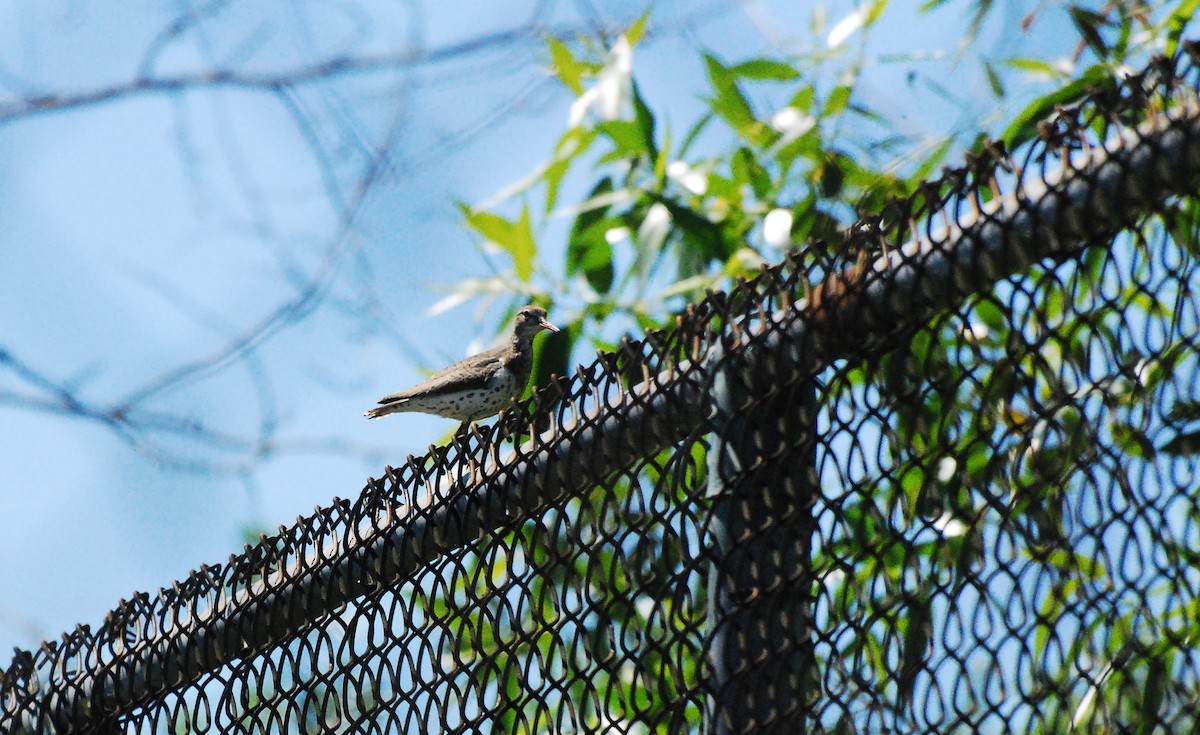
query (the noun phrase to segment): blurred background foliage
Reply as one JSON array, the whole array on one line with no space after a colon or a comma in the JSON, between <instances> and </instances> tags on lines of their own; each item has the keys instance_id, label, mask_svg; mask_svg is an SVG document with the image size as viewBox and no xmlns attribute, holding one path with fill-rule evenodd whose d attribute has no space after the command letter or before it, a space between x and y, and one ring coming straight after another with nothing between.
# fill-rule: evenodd
<instances>
[{"instance_id":1,"label":"blurred background foliage","mask_svg":"<svg viewBox=\"0 0 1200 735\"><path fill-rule=\"evenodd\" d=\"M994 139L1014 151L1038 134L1038 122L1163 53L1173 54L1192 23L1197 2L1108 3L1101 7L1040 4L1007 32L1035 34L1044 14L1064 12L1075 35L1066 58L990 57L975 53L976 33L996 7L991 1L968 5L955 68L977 64L1000 115L931 135L903 136L903 121L865 101L858 88L863 68L900 61L868 55L866 36L886 33L898 7L885 1L865 3L829 26L815 13L808 51L727 59L698 48L706 74L702 115L673 123L638 86L637 48L654 26L651 11L614 37L549 37L546 54L557 78L576 97L566 129L532 172L478 205L459 205L493 275L462 282L436 309L478 298L501 300L506 317L529 300L547 306L566 329L543 340L534 385L569 371L574 357L594 349L615 349L614 335L669 326L674 311L792 254L815 282L856 262L845 233L860 216L879 215L888 201L907 196L967 151L982 155ZM1039 602L1031 655L1045 662L1087 590L1121 574L1106 567L1104 547L1072 549L1065 508L1090 487L1086 460L1097 446L1115 446L1123 465L1200 450L1186 430L1151 436L1139 422L1192 347L1186 334L1171 336L1153 352L1132 348L1120 327L1092 330L1092 324L1144 324L1171 314L1177 293L1146 294L1137 277L1113 273L1113 261L1163 235L1164 220L1151 217L1141 233L1067 266L1036 267L1016 286L974 300L959 313L940 318L900 353L845 368L822 385L826 411L852 417L869 395L890 409L879 439L865 418L844 444L882 442L876 476L827 490L847 533L826 540L814 557L814 573L826 586L828 622L876 619L831 655L841 662L871 660L877 688L906 708L925 665L936 621L963 594L983 575L1007 573L987 551L995 528L1017 524L1057 586ZM1115 611L1115 619L1094 622L1063 658L1077 662L1097 639L1105 653L1074 706L1053 698L1038 714L1045 732L1069 732L1103 711L1105 723L1152 723L1161 716L1186 729L1189 714L1160 711L1163 681L1184 664L1177 654L1200 637L1200 622L1189 618L1193 604L1166 608L1155 624L1172 632L1163 640L1139 627L1140 606ZM664 599L661 614L640 616L620 573L624 550L618 541L593 550L589 567L571 568L553 584L583 589L591 578L618 580L602 596L607 628L655 641L656 621L675 620L680 642L708 602L702 587L682 607ZM647 659L645 676L632 683L611 670L603 679L617 702L648 701L639 721L668 722L674 685L666 667ZM1091 384L1113 414L1098 425L1074 405L1046 414L1043 402L1067 394L1094 370L1097 353L1114 355L1136 375ZM631 479L618 478L589 502L567 508L568 526L602 524L599 499L629 497ZM704 653L681 644L668 653L684 681L695 682ZM1079 672L1068 665L1040 671L1047 692L1079 689ZM1170 219L1185 248L1197 230L1194 201L1184 200ZM670 530L645 519L629 521L649 547L671 550ZM680 571L679 561L664 553L655 574L663 580ZM1006 496L1012 506L996 515L978 509ZM588 662L604 661L612 653L584 643ZM1014 76L1041 80L1013 96ZM648 467L672 467L671 453L663 453ZM832 657L818 665L828 678L837 667ZM495 541L498 549L521 543L516 535ZM830 426L827 449L847 427ZM1191 405L1182 399L1168 413L1184 415ZM909 12L924 13L947 3L931 2ZM501 645L484 659L512 655ZM1020 302L1030 306L1028 315L1009 311ZM1029 347L1049 335L1052 348Z\"/></svg>"},{"instance_id":2,"label":"blurred background foliage","mask_svg":"<svg viewBox=\"0 0 1200 735\"><path fill-rule=\"evenodd\" d=\"M898 13L925 14L952 3L942 0L911 8L876 0L829 22L823 5L814 9L806 50L729 60L697 48L706 73L702 115L672 124L639 89L635 60L637 46L654 27L651 9L616 36L547 37L545 56L555 76L575 97L567 127L532 171L479 204L459 206L492 275L462 280L434 309L436 313L472 299L498 299L504 304L501 333L518 307L532 301L550 308L567 329L546 339L533 384L544 385L551 373L566 374L577 349L614 348L613 336L625 330L659 327L687 303L779 261L785 252L798 250L815 278L854 261L855 253L836 252L848 227L861 215L877 215L888 200L904 197L968 150L981 155L988 140L1002 141L1011 151L1037 134L1037 123L1086 92L1145 64L1153 54L1175 54L1198 3L1107 3L1096 9L1073 4L1038 4L1004 34L1035 34L1064 12L1076 36L1064 58L1037 58L984 53L973 46L986 19L999 10L994 2L961 3L966 17L952 75L966 80L979 71L997 108L1011 115L948 128L935 135L903 135L904 104L887 112L872 106L856 88L866 67L913 62L923 54L870 56L871 34L887 34ZM948 100L962 94L950 78L934 90ZM588 192L585 197L562 200L563 190Z\"/></svg>"}]
</instances>

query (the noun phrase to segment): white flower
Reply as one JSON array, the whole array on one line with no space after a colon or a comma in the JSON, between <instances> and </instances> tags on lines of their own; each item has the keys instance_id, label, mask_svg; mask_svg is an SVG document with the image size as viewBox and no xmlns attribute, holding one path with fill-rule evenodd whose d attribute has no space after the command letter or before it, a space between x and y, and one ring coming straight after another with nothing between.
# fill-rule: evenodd
<instances>
[{"instance_id":1,"label":"white flower","mask_svg":"<svg viewBox=\"0 0 1200 735\"><path fill-rule=\"evenodd\" d=\"M630 233L629 228L622 226L608 229L605 233L605 238L609 245L614 245L629 237Z\"/></svg>"},{"instance_id":2,"label":"white flower","mask_svg":"<svg viewBox=\"0 0 1200 735\"><path fill-rule=\"evenodd\" d=\"M943 457L939 462L937 467L936 474L938 481L944 483L950 481L953 477L957 469L957 461L952 457Z\"/></svg>"},{"instance_id":3,"label":"white flower","mask_svg":"<svg viewBox=\"0 0 1200 735\"><path fill-rule=\"evenodd\" d=\"M1099 691L1113 671L1111 664L1107 664L1102 670L1099 676L1087 691L1077 707L1071 722L1072 730L1088 722L1095 710L1096 700L1099 695Z\"/></svg>"},{"instance_id":4,"label":"white flower","mask_svg":"<svg viewBox=\"0 0 1200 735\"><path fill-rule=\"evenodd\" d=\"M659 603L655 598L648 595L643 595L638 597L635 603L635 607L641 620L645 621L650 619Z\"/></svg>"},{"instance_id":5,"label":"white flower","mask_svg":"<svg viewBox=\"0 0 1200 735\"><path fill-rule=\"evenodd\" d=\"M773 144L767 153L771 155L806 133L816 125L816 119L795 107L788 106L778 111L768 120L771 127L780 133L781 137Z\"/></svg>"},{"instance_id":6,"label":"white flower","mask_svg":"<svg viewBox=\"0 0 1200 735\"><path fill-rule=\"evenodd\" d=\"M819 581L826 590L835 591L844 580L846 575L843 570L834 568L822 575Z\"/></svg>"},{"instance_id":7,"label":"white flower","mask_svg":"<svg viewBox=\"0 0 1200 735\"><path fill-rule=\"evenodd\" d=\"M973 321L963 326L961 333L964 339L971 344L978 344L988 337L990 331L986 324L977 321Z\"/></svg>"},{"instance_id":8,"label":"white flower","mask_svg":"<svg viewBox=\"0 0 1200 735\"><path fill-rule=\"evenodd\" d=\"M1148 385L1151 380L1155 375L1156 363L1152 360L1148 358L1143 358L1136 363L1134 370L1134 374L1139 384L1143 386Z\"/></svg>"},{"instance_id":9,"label":"white flower","mask_svg":"<svg viewBox=\"0 0 1200 735\"><path fill-rule=\"evenodd\" d=\"M784 247L790 243L791 237L791 230L793 223L793 215L790 210L782 208L776 208L768 212L763 221L763 238L768 245L778 248Z\"/></svg>"},{"instance_id":10,"label":"white flower","mask_svg":"<svg viewBox=\"0 0 1200 735\"><path fill-rule=\"evenodd\" d=\"M827 36L827 46L832 49L839 46L862 27L865 19L865 10L861 8L852 12L836 23Z\"/></svg>"},{"instance_id":11,"label":"white flower","mask_svg":"<svg viewBox=\"0 0 1200 735\"><path fill-rule=\"evenodd\" d=\"M570 110L568 124L573 128L582 124L589 110L594 110L597 117L603 121L615 120L619 118L625 102L630 97L632 66L632 49L626 37L622 35L608 53L605 66L597 76L595 83L574 101Z\"/></svg>"},{"instance_id":12,"label":"white flower","mask_svg":"<svg viewBox=\"0 0 1200 735\"><path fill-rule=\"evenodd\" d=\"M961 521L946 513L941 516L932 523L933 527L941 533L944 538L954 538L964 535L968 529L967 525Z\"/></svg>"},{"instance_id":13,"label":"white flower","mask_svg":"<svg viewBox=\"0 0 1200 735\"><path fill-rule=\"evenodd\" d=\"M690 166L682 160L675 160L668 163L666 170L667 176L684 188L695 195L702 195L707 191L708 181L705 173Z\"/></svg>"},{"instance_id":14,"label":"white flower","mask_svg":"<svg viewBox=\"0 0 1200 735\"><path fill-rule=\"evenodd\" d=\"M652 252L657 252L668 233L671 225L671 215L666 206L661 203L655 203L648 209L644 219L639 226L636 239L639 248L645 248Z\"/></svg>"}]
</instances>

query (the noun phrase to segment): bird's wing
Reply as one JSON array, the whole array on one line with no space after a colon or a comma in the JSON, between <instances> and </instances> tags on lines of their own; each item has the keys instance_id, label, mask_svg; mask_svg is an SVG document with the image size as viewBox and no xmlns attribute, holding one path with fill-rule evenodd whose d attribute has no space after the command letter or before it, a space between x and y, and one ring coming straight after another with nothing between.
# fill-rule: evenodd
<instances>
[{"instance_id":1,"label":"bird's wing","mask_svg":"<svg viewBox=\"0 0 1200 735\"><path fill-rule=\"evenodd\" d=\"M460 360L415 386L389 395L379 399L378 403L384 405L406 400L416 395L431 396L450 392L483 388L500 365L505 348L497 348Z\"/></svg>"}]
</instances>

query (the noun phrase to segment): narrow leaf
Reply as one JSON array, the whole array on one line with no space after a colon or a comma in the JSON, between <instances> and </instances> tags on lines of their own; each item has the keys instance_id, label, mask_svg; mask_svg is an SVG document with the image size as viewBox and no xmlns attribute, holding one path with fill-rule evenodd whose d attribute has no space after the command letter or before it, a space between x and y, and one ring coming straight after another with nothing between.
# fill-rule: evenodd
<instances>
[{"instance_id":1,"label":"narrow leaf","mask_svg":"<svg viewBox=\"0 0 1200 735\"><path fill-rule=\"evenodd\" d=\"M548 45L550 50L555 72L559 79L576 95L582 95L584 90L582 82L584 67L578 63L570 49L564 43L553 37L548 37Z\"/></svg>"},{"instance_id":2,"label":"narrow leaf","mask_svg":"<svg viewBox=\"0 0 1200 735\"><path fill-rule=\"evenodd\" d=\"M852 88L846 85L838 85L830 95L827 101L822 114L823 117L834 116L842 112L846 107L851 96Z\"/></svg>"},{"instance_id":3,"label":"narrow leaf","mask_svg":"<svg viewBox=\"0 0 1200 735\"><path fill-rule=\"evenodd\" d=\"M635 46L644 35L650 14L650 9L647 9L629 28L624 34L628 42L631 46Z\"/></svg>"},{"instance_id":4,"label":"narrow leaf","mask_svg":"<svg viewBox=\"0 0 1200 735\"><path fill-rule=\"evenodd\" d=\"M631 86L632 92L632 98L635 114L637 129L642 139L643 149L653 161L658 158L658 151L655 139L655 119L653 114L642 98L638 85L634 81Z\"/></svg>"},{"instance_id":5,"label":"narrow leaf","mask_svg":"<svg viewBox=\"0 0 1200 735\"><path fill-rule=\"evenodd\" d=\"M1006 92L1002 79L996 69L991 63L984 61L983 64L984 72L990 89L993 95L998 98L1003 98Z\"/></svg>"},{"instance_id":6,"label":"narrow leaf","mask_svg":"<svg viewBox=\"0 0 1200 735\"><path fill-rule=\"evenodd\" d=\"M1068 103L1077 99L1091 88L1099 84L1111 87L1112 81L1105 70L1094 67L1086 72L1083 77L1066 85L1060 89L1029 104L1014 120L1001 137L1011 150L1033 137L1037 131L1037 124L1052 113L1056 105Z\"/></svg>"},{"instance_id":7,"label":"narrow leaf","mask_svg":"<svg viewBox=\"0 0 1200 735\"><path fill-rule=\"evenodd\" d=\"M608 207L585 210L579 213L572 226L568 241L566 271L569 276L582 272L592 288L599 293L606 293L611 287L614 276L614 268L612 262L612 249L606 238L607 231L621 224L620 219L607 215ZM613 191L611 178L605 177L596 184L589 195L588 200L601 199Z\"/></svg>"},{"instance_id":8,"label":"narrow leaf","mask_svg":"<svg viewBox=\"0 0 1200 735\"><path fill-rule=\"evenodd\" d=\"M800 75L798 71L790 65L784 62L763 58L756 58L736 65L730 70L736 75L743 78L764 81L786 81L798 78Z\"/></svg>"},{"instance_id":9,"label":"narrow leaf","mask_svg":"<svg viewBox=\"0 0 1200 735\"><path fill-rule=\"evenodd\" d=\"M528 282L531 276L536 250L528 207L523 207L520 219L514 223L494 213L480 210L475 210L464 204L460 204L460 209L464 214L467 224L489 241L493 243L509 254L512 259L515 271L522 281Z\"/></svg>"},{"instance_id":10,"label":"narrow leaf","mask_svg":"<svg viewBox=\"0 0 1200 735\"><path fill-rule=\"evenodd\" d=\"M1188 432L1178 433L1160 447L1160 451L1172 456L1194 456L1200 453L1200 432Z\"/></svg>"},{"instance_id":11,"label":"narrow leaf","mask_svg":"<svg viewBox=\"0 0 1200 735\"><path fill-rule=\"evenodd\" d=\"M531 219L528 206L523 206L521 216L514 231L508 251L512 257L517 276L524 282L528 282L532 275L534 262L536 255L536 245L532 231Z\"/></svg>"},{"instance_id":12,"label":"narrow leaf","mask_svg":"<svg viewBox=\"0 0 1200 735\"><path fill-rule=\"evenodd\" d=\"M1176 54L1179 41L1188 25L1200 11L1200 0L1185 0L1174 8L1169 17L1164 24L1167 30L1164 55L1171 58Z\"/></svg>"},{"instance_id":13,"label":"narrow leaf","mask_svg":"<svg viewBox=\"0 0 1200 735\"><path fill-rule=\"evenodd\" d=\"M1108 54L1108 49L1099 29L1106 24L1106 19L1097 13L1078 6L1073 6L1068 10L1074 24L1086 43L1098 57L1105 58Z\"/></svg>"},{"instance_id":14,"label":"narrow leaf","mask_svg":"<svg viewBox=\"0 0 1200 735\"><path fill-rule=\"evenodd\" d=\"M496 214L486 211L472 209L468 205L459 203L459 206L465 217L468 225L487 240L507 250L516 224Z\"/></svg>"},{"instance_id":15,"label":"narrow leaf","mask_svg":"<svg viewBox=\"0 0 1200 735\"><path fill-rule=\"evenodd\" d=\"M1158 652L1149 660L1142 693L1138 731L1140 735L1151 735L1161 721L1160 711L1167 687L1167 677L1168 669L1163 652Z\"/></svg>"}]
</instances>

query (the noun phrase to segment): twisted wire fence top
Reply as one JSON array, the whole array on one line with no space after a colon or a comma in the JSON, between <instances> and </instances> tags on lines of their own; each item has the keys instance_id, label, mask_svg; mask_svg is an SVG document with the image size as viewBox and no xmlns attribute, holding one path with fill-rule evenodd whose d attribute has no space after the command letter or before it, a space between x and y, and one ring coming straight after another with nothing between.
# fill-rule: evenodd
<instances>
[{"instance_id":1,"label":"twisted wire fence top","mask_svg":"<svg viewBox=\"0 0 1200 735\"><path fill-rule=\"evenodd\" d=\"M1200 665L1184 646L1199 635L1182 620L1200 611L1199 507L1197 378L1196 187L1200 180L1200 69L1195 45L1094 93L1041 125L1037 138L1012 154L997 145L852 228L836 259L809 249L687 309L669 330L651 332L557 381L493 426L479 428L371 480L354 500L338 499L221 564L204 566L172 587L121 602L99 627L80 627L34 652L19 652L0 679L0 732L396 732L714 732L731 725L712 715L721 676L751 676L748 668L717 674L708 647L720 625L711 591L713 494L705 458L725 412L747 416L796 414L813 386L820 406L808 421L750 463L766 466L811 449L818 497L798 498L771 521L803 521L814 542L788 588L805 596L805 699L796 705L813 730L1027 730L1109 725L1123 710L1102 696L1111 689L1167 729L1195 725ZM724 410L711 399L720 380L745 383L752 396ZM1001 406L996 413L946 410L949 405Z\"/></svg>"}]
</instances>

